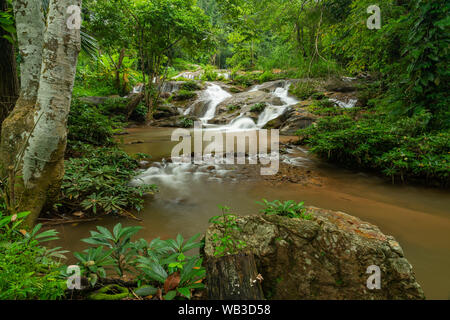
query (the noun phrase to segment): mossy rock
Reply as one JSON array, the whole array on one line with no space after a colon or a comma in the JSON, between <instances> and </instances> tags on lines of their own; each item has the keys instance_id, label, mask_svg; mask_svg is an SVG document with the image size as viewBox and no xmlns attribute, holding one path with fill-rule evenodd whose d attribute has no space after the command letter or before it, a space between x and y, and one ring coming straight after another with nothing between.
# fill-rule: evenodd
<instances>
[{"instance_id":1,"label":"mossy rock","mask_svg":"<svg viewBox=\"0 0 450 320\"><path fill-rule=\"evenodd\" d=\"M90 294L88 298L91 300L121 300L128 297L129 295L129 290L126 288L115 284L111 284L104 287Z\"/></svg>"}]
</instances>

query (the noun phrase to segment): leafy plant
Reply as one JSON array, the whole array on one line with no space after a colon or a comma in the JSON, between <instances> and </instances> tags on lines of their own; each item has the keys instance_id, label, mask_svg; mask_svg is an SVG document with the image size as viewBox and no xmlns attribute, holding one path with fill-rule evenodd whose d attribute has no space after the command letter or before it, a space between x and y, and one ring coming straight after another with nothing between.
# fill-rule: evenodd
<instances>
[{"instance_id":1,"label":"leafy plant","mask_svg":"<svg viewBox=\"0 0 450 320\"><path fill-rule=\"evenodd\" d=\"M239 105L228 105L227 107L227 111L230 112L230 113L235 111L241 108Z\"/></svg>"},{"instance_id":2,"label":"leafy plant","mask_svg":"<svg viewBox=\"0 0 450 320\"><path fill-rule=\"evenodd\" d=\"M114 262L114 266L119 276L123 276L126 271L131 271L131 267L134 263L135 255L136 254L134 245L131 241L131 237L141 230L143 227L124 227L119 223L114 228L112 233L104 227L96 226L98 231L90 231L91 237L81 240L84 242L93 245L97 245L104 246L112 250L111 257Z\"/></svg>"},{"instance_id":3,"label":"leafy plant","mask_svg":"<svg viewBox=\"0 0 450 320\"><path fill-rule=\"evenodd\" d=\"M449 145L450 133L446 130L428 131L427 126L431 115L423 113L397 120L391 118L381 112L360 114L358 118L350 117L347 111L342 115L322 118L318 121L316 126L297 131L301 138L300 143L311 145L310 151L326 159L349 166L375 170L390 178L393 183L397 181L420 180L430 184L439 184L445 186L448 182L450 158L449 154L450 150Z\"/></svg>"},{"instance_id":4,"label":"leafy plant","mask_svg":"<svg viewBox=\"0 0 450 320\"><path fill-rule=\"evenodd\" d=\"M73 255L78 259L82 274L86 276L91 286L94 287L100 278L101 279L106 278L106 267L114 265L115 261L111 257L113 250L104 250L102 246L95 248L89 248L80 253L76 251Z\"/></svg>"},{"instance_id":5,"label":"leafy plant","mask_svg":"<svg viewBox=\"0 0 450 320\"><path fill-rule=\"evenodd\" d=\"M97 214L109 214L130 215L127 209L131 208L140 211L143 205L143 196L146 194L152 194L158 190L155 185L130 186L129 181L137 175L138 161L122 151L114 147L110 148L93 148L85 145L83 152L85 157L79 158L73 158L66 161L65 166L66 167L65 174L62 184L62 189L63 197L60 202L66 207L74 211L78 211L82 210L88 213ZM97 156L102 153L102 157Z\"/></svg>"},{"instance_id":6,"label":"leafy plant","mask_svg":"<svg viewBox=\"0 0 450 320\"><path fill-rule=\"evenodd\" d=\"M307 214L304 206L304 202L298 203L292 200L282 202L279 200L275 200L270 202L263 198L262 202L257 202L257 203L266 207L260 211L267 215L274 215L285 216L291 218L297 218L306 220L310 220L312 218L311 214Z\"/></svg>"},{"instance_id":7,"label":"leafy plant","mask_svg":"<svg viewBox=\"0 0 450 320\"><path fill-rule=\"evenodd\" d=\"M175 240L171 239L165 241L158 239L153 240L150 244L144 246L145 249L142 255L138 257L138 267L142 272L142 280L148 283L153 282L158 286L163 286L164 300L172 300L177 296L181 296L190 299L192 290L205 288L201 282L205 274L205 270L202 266L202 260L197 256L188 257L185 253L193 249L201 247L203 244L195 241L201 234L197 234L185 242L182 236L179 234ZM148 290L154 290L148 287L146 291L141 287L144 292L148 292ZM143 241L145 240L141 240L141 249Z\"/></svg>"},{"instance_id":8,"label":"leafy plant","mask_svg":"<svg viewBox=\"0 0 450 320\"><path fill-rule=\"evenodd\" d=\"M194 91L190 91L182 89L183 90L178 91L175 95L170 98L175 101L183 101L192 99L197 97L197 93Z\"/></svg>"},{"instance_id":9,"label":"leafy plant","mask_svg":"<svg viewBox=\"0 0 450 320\"><path fill-rule=\"evenodd\" d=\"M194 120L190 119L192 118L185 117L181 117L180 119L180 123L181 127L186 128L190 128L194 126Z\"/></svg>"},{"instance_id":10,"label":"leafy plant","mask_svg":"<svg viewBox=\"0 0 450 320\"><path fill-rule=\"evenodd\" d=\"M63 250L59 247L49 249L43 246L42 243L56 239L57 232L53 230L48 230L43 232L39 232L43 225L36 225L30 233L23 229L19 229L28 213L21 213L10 216L3 216L2 210L0 210L0 299L44 299L48 300L59 299L63 297L66 286L66 281L60 274L61 260L65 258Z\"/></svg>"},{"instance_id":11,"label":"leafy plant","mask_svg":"<svg viewBox=\"0 0 450 320\"><path fill-rule=\"evenodd\" d=\"M200 85L195 81L189 80L182 84L181 89L187 91L197 91L202 89Z\"/></svg>"},{"instance_id":12,"label":"leafy plant","mask_svg":"<svg viewBox=\"0 0 450 320\"><path fill-rule=\"evenodd\" d=\"M214 224L220 228L222 232L221 234L215 233L212 237L213 242L216 244L214 255L219 257L228 254L235 254L246 247L247 245L243 240L237 239L235 233L241 230L237 223L237 218L234 214L229 214L231 208L224 206L219 207L222 211L222 215L213 217L208 221Z\"/></svg>"},{"instance_id":13,"label":"leafy plant","mask_svg":"<svg viewBox=\"0 0 450 320\"><path fill-rule=\"evenodd\" d=\"M250 108L250 109L251 112L255 112L259 113L263 112L266 107L266 103L258 103L254 105Z\"/></svg>"}]
</instances>

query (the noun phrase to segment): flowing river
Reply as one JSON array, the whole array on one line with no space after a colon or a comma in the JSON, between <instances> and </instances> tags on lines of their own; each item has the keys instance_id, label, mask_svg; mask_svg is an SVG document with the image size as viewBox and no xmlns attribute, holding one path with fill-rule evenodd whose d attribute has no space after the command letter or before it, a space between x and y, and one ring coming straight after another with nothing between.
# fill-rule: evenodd
<instances>
[{"instance_id":1,"label":"flowing river","mask_svg":"<svg viewBox=\"0 0 450 320\"><path fill-rule=\"evenodd\" d=\"M407 258L413 266L418 280L429 299L450 299L450 217L449 213L450 199L448 191L416 186L391 185L383 179L371 174L339 168L316 159L304 149L296 147L288 147L280 153L281 169L288 167L296 168L305 175L305 183L297 176L289 180L289 173L279 175L277 179L263 178L257 169L250 165L218 164L176 164L169 161L172 149L178 142L171 141L172 128L159 128L143 127L128 129L129 134L123 137L123 149L130 153L146 153L151 155L153 163L148 169L143 169L138 178L130 183L156 183L160 189L160 193L146 199L144 210L137 215L143 222L114 217L105 217L100 220L76 225L64 225L57 227L61 237L58 244L69 250L79 251L87 247L79 240L88 236L90 231L100 224L111 229L118 221L125 225L140 225L144 227L139 235L148 240L158 237L173 238L180 232L185 238L206 231L210 217L221 214L218 205L230 206L234 214L245 215L257 214L262 207L255 202L263 199L304 201L308 205L343 211L379 226L384 233L393 235L401 244ZM285 105L270 108L256 121L244 116L240 116L227 125L207 125L220 101L226 99L228 95L215 86L209 86L213 98L202 120L209 130L228 131L257 130L297 101L287 96L287 88L279 88L273 93L281 98ZM280 144L288 141L294 137L280 137ZM144 141L140 144L128 144L136 140Z\"/></svg>"}]
</instances>

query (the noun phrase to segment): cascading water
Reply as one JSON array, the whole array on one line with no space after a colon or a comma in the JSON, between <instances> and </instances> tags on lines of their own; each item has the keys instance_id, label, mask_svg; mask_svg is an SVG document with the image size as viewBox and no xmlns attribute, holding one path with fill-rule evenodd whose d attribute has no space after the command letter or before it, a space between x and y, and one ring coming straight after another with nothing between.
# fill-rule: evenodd
<instances>
[{"instance_id":1,"label":"cascading water","mask_svg":"<svg viewBox=\"0 0 450 320\"><path fill-rule=\"evenodd\" d=\"M212 83L208 85L208 86L204 93L204 100L209 101L207 106L207 110L202 118L200 118L203 124L207 124L209 120L213 119L215 115L217 106L232 95L224 90L218 85Z\"/></svg>"},{"instance_id":2,"label":"cascading water","mask_svg":"<svg viewBox=\"0 0 450 320\"><path fill-rule=\"evenodd\" d=\"M260 115L258 119L257 125L258 129L264 127L268 122L281 116L285 112L286 112L289 107L298 103L298 101L288 95L290 84L286 82L286 86L277 88L272 94L280 98L284 105L280 106L267 105L263 112Z\"/></svg>"}]
</instances>

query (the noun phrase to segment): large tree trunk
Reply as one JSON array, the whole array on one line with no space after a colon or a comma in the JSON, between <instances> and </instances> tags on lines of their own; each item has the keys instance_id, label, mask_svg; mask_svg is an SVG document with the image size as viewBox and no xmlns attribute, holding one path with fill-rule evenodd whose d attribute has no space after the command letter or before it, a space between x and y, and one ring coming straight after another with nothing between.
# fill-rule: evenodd
<instances>
[{"instance_id":1,"label":"large tree trunk","mask_svg":"<svg viewBox=\"0 0 450 320\"><path fill-rule=\"evenodd\" d=\"M71 15L67 12L68 6L75 5L81 7L81 0L51 0L47 21L47 28L44 33L40 1L22 0L14 2L19 41L19 49L24 58L21 68L21 94L14 110L5 122L2 130L1 157L4 168L9 171L15 167L16 185L17 203L19 210L32 212L27 219L28 226L34 224L48 198L59 191L59 185L64 173L63 160L67 136L67 120L69 111L78 55L80 48L80 31L76 29L68 29L67 21ZM42 39L40 43L37 38Z\"/></svg>"},{"instance_id":2,"label":"large tree trunk","mask_svg":"<svg viewBox=\"0 0 450 320\"><path fill-rule=\"evenodd\" d=\"M264 296L261 285L262 277L258 274L253 253L239 253L241 254L229 255L217 258L210 257L205 261L206 266L208 299L212 300L264 300Z\"/></svg>"},{"instance_id":3,"label":"large tree trunk","mask_svg":"<svg viewBox=\"0 0 450 320\"><path fill-rule=\"evenodd\" d=\"M15 105L19 92L19 85L17 76L15 55L14 46L2 36L9 34L0 27L0 49L0 132L1 130L1 125ZM7 0L0 0L0 11L5 12L8 8Z\"/></svg>"}]
</instances>

